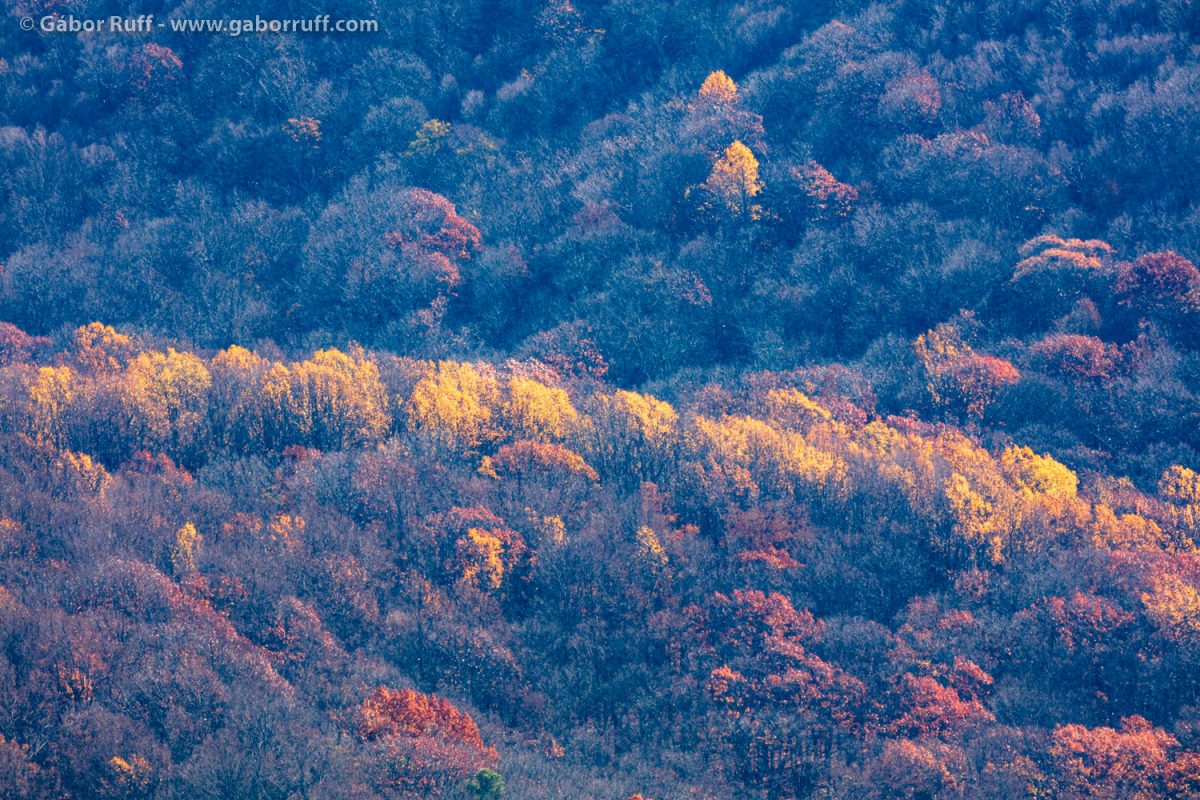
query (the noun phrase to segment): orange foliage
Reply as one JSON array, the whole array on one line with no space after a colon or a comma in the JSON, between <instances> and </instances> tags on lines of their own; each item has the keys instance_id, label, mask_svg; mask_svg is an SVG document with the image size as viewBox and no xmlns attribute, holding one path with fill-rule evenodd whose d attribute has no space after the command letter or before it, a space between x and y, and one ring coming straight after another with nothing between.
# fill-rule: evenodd
<instances>
[{"instance_id":1,"label":"orange foliage","mask_svg":"<svg viewBox=\"0 0 1200 800\"><path fill-rule=\"evenodd\" d=\"M527 441L520 441L500 447L490 461L500 476L513 475L519 477L525 477L542 473L561 473L580 476L594 482L599 479L598 473L577 454L560 445Z\"/></svg>"},{"instance_id":2,"label":"orange foliage","mask_svg":"<svg viewBox=\"0 0 1200 800\"><path fill-rule=\"evenodd\" d=\"M802 165L792 168L790 174L807 200L809 214L819 220L832 220L848 218L858 200L858 191L854 187L839 181L824 167L815 161L810 161Z\"/></svg>"},{"instance_id":3,"label":"orange foliage","mask_svg":"<svg viewBox=\"0 0 1200 800\"><path fill-rule=\"evenodd\" d=\"M1112 377L1121 361L1121 349L1094 337L1071 334L1052 334L1031 346L1031 353L1045 368L1054 373L1077 379L1107 379Z\"/></svg>"},{"instance_id":4,"label":"orange foliage","mask_svg":"<svg viewBox=\"0 0 1200 800\"><path fill-rule=\"evenodd\" d=\"M496 751L484 745L476 723L470 716L443 698L406 689L396 690L381 686L356 709L356 733L361 740L375 745L382 760L381 784L399 789L403 796L435 796L496 760Z\"/></svg>"},{"instance_id":5,"label":"orange foliage","mask_svg":"<svg viewBox=\"0 0 1200 800\"><path fill-rule=\"evenodd\" d=\"M1153 726L1143 718L1134 716L1123 719L1119 729L1106 727L1090 728L1076 724L1059 726L1053 731L1050 752L1058 769L1058 796L1066 800L1148 800L1163 797L1161 780L1170 758L1170 751L1179 745L1170 734Z\"/></svg>"},{"instance_id":6,"label":"orange foliage","mask_svg":"<svg viewBox=\"0 0 1200 800\"><path fill-rule=\"evenodd\" d=\"M416 737L423 736L440 738L484 749L484 744L477 726L473 719L446 700L436 695L423 694L410 689L393 690L387 687L380 687L360 705L357 732L360 737L367 740L400 735Z\"/></svg>"},{"instance_id":7,"label":"orange foliage","mask_svg":"<svg viewBox=\"0 0 1200 800\"><path fill-rule=\"evenodd\" d=\"M891 726L893 730L904 735L947 734L993 722L996 718L975 698L964 698L953 688L943 685L932 677L907 674L901 680L902 712Z\"/></svg>"}]
</instances>

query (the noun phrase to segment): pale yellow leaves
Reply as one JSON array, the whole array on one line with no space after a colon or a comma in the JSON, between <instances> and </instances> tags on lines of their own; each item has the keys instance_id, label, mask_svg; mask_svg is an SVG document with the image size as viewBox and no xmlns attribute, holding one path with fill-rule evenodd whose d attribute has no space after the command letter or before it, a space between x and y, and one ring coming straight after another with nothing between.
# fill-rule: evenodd
<instances>
[{"instance_id":1,"label":"pale yellow leaves","mask_svg":"<svg viewBox=\"0 0 1200 800\"><path fill-rule=\"evenodd\" d=\"M515 376L508 382L508 398L504 408L504 414L509 432L516 438L543 441L555 441L564 439L578 425L578 414L565 391L556 387L547 386L533 379Z\"/></svg>"},{"instance_id":2,"label":"pale yellow leaves","mask_svg":"<svg viewBox=\"0 0 1200 800\"><path fill-rule=\"evenodd\" d=\"M494 376L480 372L471 364L443 361L417 383L407 404L408 422L411 429L423 433L438 446L455 451L471 451L497 436L493 408L498 404L500 393L498 384Z\"/></svg>"},{"instance_id":3,"label":"pale yellow leaves","mask_svg":"<svg viewBox=\"0 0 1200 800\"><path fill-rule=\"evenodd\" d=\"M124 403L142 434L154 448L177 456L192 449L204 437L208 407L208 391L211 385L211 376L203 361L190 353L181 353L171 348L166 353L156 352L142 353L134 358L125 374Z\"/></svg>"},{"instance_id":4,"label":"pale yellow leaves","mask_svg":"<svg viewBox=\"0 0 1200 800\"><path fill-rule=\"evenodd\" d=\"M1064 500L1076 498L1078 489L1078 479L1074 472L1048 455L1037 455L1030 448L1013 446L1006 449L1001 456L1001 465L1011 479L1020 487L1030 494L1043 495Z\"/></svg>"}]
</instances>

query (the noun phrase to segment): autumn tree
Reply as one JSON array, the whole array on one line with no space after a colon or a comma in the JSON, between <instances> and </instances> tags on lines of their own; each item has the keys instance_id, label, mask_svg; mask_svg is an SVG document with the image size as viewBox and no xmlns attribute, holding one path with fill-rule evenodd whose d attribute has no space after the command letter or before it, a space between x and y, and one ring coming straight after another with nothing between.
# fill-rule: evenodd
<instances>
[{"instance_id":1,"label":"autumn tree","mask_svg":"<svg viewBox=\"0 0 1200 800\"><path fill-rule=\"evenodd\" d=\"M594 482L600 480L597 472L578 454L560 445L522 440L501 446L488 461L489 468L499 476L510 476L519 481L523 479L535 479L541 474L557 482L568 476L575 476Z\"/></svg>"},{"instance_id":2,"label":"autumn tree","mask_svg":"<svg viewBox=\"0 0 1200 800\"><path fill-rule=\"evenodd\" d=\"M209 363L212 382L210 397L210 414L212 435L227 446L238 450L256 448L272 449L281 447L284 439L285 403L281 393L290 391L276 373L273 379L266 379L273 366L270 361L242 347L234 345L216 354Z\"/></svg>"},{"instance_id":3,"label":"autumn tree","mask_svg":"<svg viewBox=\"0 0 1200 800\"><path fill-rule=\"evenodd\" d=\"M1185 543L1195 544L1195 532L1200 524L1200 474L1189 468L1179 465L1173 465L1161 475L1158 485L1158 492L1169 504L1166 523L1173 529L1175 537Z\"/></svg>"},{"instance_id":4,"label":"autumn tree","mask_svg":"<svg viewBox=\"0 0 1200 800\"><path fill-rule=\"evenodd\" d=\"M502 410L507 430L517 438L552 441L565 439L578 423L579 416L567 393L560 388L546 385L534 379L514 375L507 384L507 399Z\"/></svg>"},{"instance_id":5,"label":"autumn tree","mask_svg":"<svg viewBox=\"0 0 1200 800\"><path fill-rule=\"evenodd\" d=\"M53 776L49 775L33 760L29 746L12 740L0 735L0 794L0 798L7 800L40 800L54 796Z\"/></svg>"},{"instance_id":6,"label":"autumn tree","mask_svg":"<svg viewBox=\"0 0 1200 800\"><path fill-rule=\"evenodd\" d=\"M856 730L864 722L864 686L857 679L812 653L808 647L819 641L824 627L807 611L797 611L785 596L754 591L736 591L728 596L719 593L712 599L711 623L722 644L715 656L724 662L711 671L705 686L712 713L710 717L717 745L734 777L748 785L778 793L788 786L810 787L844 735Z\"/></svg>"},{"instance_id":7,"label":"autumn tree","mask_svg":"<svg viewBox=\"0 0 1200 800\"><path fill-rule=\"evenodd\" d=\"M761 208L752 201L764 189L759 177L759 164L751 150L739 140L734 140L717 160L702 187L710 198L713 206L736 219L753 219L761 215Z\"/></svg>"},{"instance_id":8,"label":"autumn tree","mask_svg":"<svg viewBox=\"0 0 1200 800\"><path fill-rule=\"evenodd\" d=\"M496 436L495 411L500 403L500 387L494 375L486 369L480 370L470 364L454 362L440 362L430 367L426 375L417 382L406 405L409 428L427 437L439 447L452 451L472 451Z\"/></svg>"},{"instance_id":9,"label":"autumn tree","mask_svg":"<svg viewBox=\"0 0 1200 800\"><path fill-rule=\"evenodd\" d=\"M385 790L393 789L412 796L439 797L457 784L495 761L495 751L485 745L472 717L438 695L428 695L409 689L394 690L381 686L355 709L355 734L381 758L379 788Z\"/></svg>"},{"instance_id":10,"label":"autumn tree","mask_svg":"<svg viewBox=\"0 0 1200 800\"><path fill-rule=\"evenodd\" d=\"M1003 389L1018 382L1020 374L1014 365L1006 360L977 352L968 344L958 326L953 323L944 323L917 338L914 348L927 376L927 390L934 404L950 414L976 422L980 421Z\"/></svg>"},{"instance_id":11,"label":"autumn tree","mask_svg":"<svg viewBox=\"0 0 1200 800\"><path fill-rule=\"evenodd\" d=\"M293 426L301 441L318 447L335 449L380 440L389 428L388 396L380 380L378 367L361 348L353 347L348 354L335 349L317 351L309 360L291 364L287 374L289 389L283 400L288 423Z\"/></svg>"},{"instance_id":12,"label":"autumn tree","mask_svg":"<svg viewBox=\"0 0 1200 800\"><path fill-rule=\"evenodd\" d=\"M168 553L171 570L176 577L184 577L196 571L200 549L203 539L195 525L189 522L178 530Z\"/></svg>"},{"instance_id":13,"label":"autumn tree","mask_svg":"<svg viewBox=\"0 0 1200 800\"><path fill-rule=\"evenodd\" d=\"M117 332L113 327L97 322L92 322L75 330L73 338L76 348L75 357L81 369L98 373L112 373L125 366L133 356L136 348L130 336Z\"/></svg>"},{"instance_id":14,"label":"autumn tree","mask_svg":"<svg viewBox=\"0 0 1200 800\"><path fill-rule=\"evenodd\" d=\"M196 447L207 434L208 392L211 386L211 374L202 360L189 353L182 353L171 348L165 353L158 352L140 353L132 360L124 377L124 401L133 419L133 434L150 447L169 453L175 457L192 458Z\"/></svg>"},{"instance_id":15,"label":"autumn tree","mask_svg":"<svg viewBox=\"0 0 1200 800\"><path fill-rule=\"evenodd\" d=\"M1111 281L1113 269L1112 258L1114 251L1111 245L1100 240L1065 239L1056 235L1043 235L1028 241L1020 247L1021 260L1017 263L1010 281L1014 314L1022 315L1026 326L1041 328L1065 314L1080 299L1103 298Z\"/></svg>"},{"instance_id":16,"label":"autumn tree","mask_svg":"<svg viewBox=\"0 0 1200 800\"><path fill-rule=\"evenodd\" d=\"M317 222L307 248L301 276L313 297L338 297L337 305L311 308L316 318L326 318L335 313L345 317L361 337L376 340L385 337L394 344L435 343L446 302L464 281L462 269L482 246L478 228L460 214L447 198L425 189L388 187L369 188L353 182L338 202L330 204Z\"/></svg>"},{"instance_id":17,"label":"autumn tree","mask_svg":"<svg viewBox=\"0 0 1200 800\"><path fill-rule=\"evenodd\" d=\"M36 347L50 343L45 337L34 337L9 322L0 322L0 367L23 363L28 361Z\"/></svg>"},{"instance_id":18,"label":"autumn tree","mask_svg":"<svg viewBox=\"0 0 1200 800\"><path fill-rule=\"evenodd\" d=\"M1147 253L1129 264L1122 265L1116 281L1116 289L1121 304L1164 324L1190 344L1195 344L1196 338L1191 332L1200 311L1200 272L1191 261L1172 251Z\"/></svg>"},{"instance_id":19,"label":"autumn tree","mask_svg":"<svg viewBox=\"0 0 1200 800\"><path fill-rule=\"evenodd\" d=\"M794 183L796 194L789 193L784 202L784 212L788 213L793 224L803 221L810 220L820 223L836 223L850 217L859 199L857 188L840 181L827 169L814 160L789 169L789 176Z\"/></svg>"},{"instance_id":20,"label":"autumn tree","mask_svg":"<svg viewBox=\"0 0 1200 800\"><path fill-rule=\"evenodd\" d=\"M722 70L717 70L707 76L688 108L683 131L685 139L694 142L697 147L710 157L718 155L729 141L749 142L752 147L760 146L764 137L762 117L747 108L739 94L739 88L732 78Z\"/></svg>"},{"instance_id":21,"label":"autumn tree","mask_svg":"<svg viewBox=\"0 0 1200 800\"><path fill-rule=\"evenodd\" d=\"M658 479L658 471L669 467L679 446L681 433L679 413L670 404L651 396L619 389L615 394L596 397L589 415L592 424L580 433L585 445L581 449L587 461L607 475L627 470L641 481Z\"/></svg>"},{"instance_id":22,"label":"autumn tree","mask_svg":"<svg viewBox=\"0 0 1200 800\"><path fill-rule=\"evenodd\" d=\"M74 376L70 367L40 367L28 388L30 433L37 439L60 447L65 444L67 411L76 394Z\"/></svg>"},{"instance_id":23,"label":"autumn tree","mask_svg":"<svg viewBox=\"0 0 1200 800\"><path fill-rule=\"evenodd\" d=\"M1172 752L1179 745L1174 737L1138 716L1123 718L1118 729L1107 727L1090 728L1075 724L1060 726L1052 734L1050 753L1056 769L1056 780L1059 796L1069 800L1165 797L1163 784L1164 772Z\"/></svg>"}]
</instances>

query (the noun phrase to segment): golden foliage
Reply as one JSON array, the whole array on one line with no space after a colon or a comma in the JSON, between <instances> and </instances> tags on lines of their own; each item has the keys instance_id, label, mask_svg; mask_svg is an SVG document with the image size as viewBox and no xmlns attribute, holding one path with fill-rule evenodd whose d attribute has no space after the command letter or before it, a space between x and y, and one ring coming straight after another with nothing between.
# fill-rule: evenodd
<instances>
[{"instance_id":1,"label":"golden foliage","mask_svg":"<svg viewBox=\"0 0 1200 800\"><path fill-rule=\"evenodd\" d=\"M1167 538L1158 524L1154 521L1136 514L1117 514L1106 504L1097 504L1093 509L1093 521L1089 528L1093 545L1113 550L1135 550L1154 551L1161 550L1167 543Z\"/></svg>"},{"instance_id":2,"label":"golden foliage","mask_svg":"<svg viewBox=\"0 0 1200 800\"><path fill-rule=\"evenodd\" d=\"M268 360L240 346L233 345L215 355L211 361L210 366L214 376L219 372L227 373L232 376L253 375L261 373L269 364Z\"/></svg>"},{"instance_id":3,"label":"golden foliage","mask_svg":"<svg viewBox=\"0 0 1200 800\"><path fill-rule=\"evenodd\" d=\"M954 471L946 483L945 494L950 511L954 535L960 540L972 546L986 545L989 560L993 563L1001 563L1004 558L1002 538L997 533L997 526L991 504L983 497L973 490L967 478L960 473Z\"/></svg>"},{"instance_id":4,"label":"golden foliage","mask_svg":"<svg viewBox=\"0 0 1200 800\"><path fill-rule=\"evenodd\" d=\"M1159 628L1171 639L1185 645L1200 645L1200 593L1195 586L1178 576L1167 573L1160 573L1152 576L1150 589L1141 595L1141 599L1147 613Z\"/></svg>"},{"instance_id":5,"label":"golden foliage","mask_svg":"<svg viewBox=\"0 0 1200 800\"><path fill-rule=\"evenodd\" d=\"M675 463L681 436L679 415L670 404L648 395L618 389L612 396L603 394L593 397L590 418L580 425L584 454L589 462L606 474L619 470L624 474L641 480L656 479L657 472Z\"/></svg>"},{"instance_id":6,"label":"golden foliage","mask_svg":"<svg viewBox=\"0 0 1200 800\"><path fill-rule=\"evenodd\" d=\"M116 332L114 328L98 322L93 322L74 331L74 339L76 346L76 360L83 369L101 373L114 372L122 368L134 354L134 345L129 336Z\"/></svg>"},{"instance_id":7,"label":"golden foliage","mask_svg":"<svg viewBox=\"0 0 1200 800\"><path fill-rule=\"evenodd\" d=\"M545 385L535 380L514 375L508 383L508 397L503 410L509 432L516 438L544 441L564 439L578 424L578 414L566 392L559 388Z\"/></svg>"},{"instance_id":8,"label":"golden foliage","mask_svg":"<svg viewBox=\"0 0 1200 800\"><path fill-rule=\"evenodd\" d=\"M762 421L751 417L731 416L716 420L701 416L695 419L696 444L704 455L703 468L708 478L744 497L753 498L762 490L778 497L796 492L812 496L836 487L846 475L846 465L835 455L810 446L802 435L796 432L779 431Z\"/></svg>"},{"instance_id":9,"label":"golden foliage","mask_svg":"<svg viewBox=\"0 0 1200 800\"><path fill-rule=\"evenodd\" d=\"M545 543L553 545L562 545L566 538L566 527L562 517L555 515L543 516L534 510L528 508L524 510L537 535L538 544Z\"/></svg>"},{"instance_id":10,"label":"golden foliage","mask_svg":"<svg viewBox=\"0 0 1200 800\"><path fill-rule=\"evenodd\" d=\"M212 385L210 392L211 405L222 413L213 414L213 436L220 442L228 446L250 450L261 450L276 445L278 437L269 443L265 439L268 394L262 391L261 381L272 365L268 360L244 348L235 345L216 354L209 363ZM276 414L280 420L284 410L281 403Z\"/></svg>"},{"instance_id":11,"label":"golden foliage","mask_svg":"<svg viewBox=\"0 0 1200 800\"><path fill-rule=\"evenodd\" d=\"M875 456L883 456L899 451L904 445L906 440L904 434L880 420L873 420L861 428L859 442L865 451Z\"/></svg>"},{"instance_id":12,"label":"golden foliage","mask_svg":"<svg viewBox=\"0 0 1200 800\"><path fill-rule=\"evenodd\" d=\"M493 460L490 456L483 456L478 467L476 469L476 474L493 479L499 479L500 476L496 470Z\"/></svg>"},{"instance_id":13,"label":"golden foliage","mask_svg":"<svg viewBox=\"0 0 1200 800\"><path fill-rule=\"evenodd\" d=\"M127 799L146 797L150 789L153 775L153 770L148 760L140 755L133 755L127 759L120 756L113 756L108 762L99 788L102 797Z\"/></svg>"},{"instance_id":14,"label":"golden foliage","mask_svg":"<svg viewBox=\"0 0 1200 800\"><path fill-rule=\"evenodd\" d=\"M758 215L758 207L752 204L751 200L761 192L763 185L759 178L759 164L751 150L738 139L730 145L716 162L703 186L730 214L737 217Z\"/></svg>"},{"instance_id":15,"label":"golden foliage","mask_svg":"<svg viewBox=\"0 0 1200 800\"><path fill-rule=\"evenodd\" d=\"M647 525L643 525L636 531L636 538L640 555L648 562L655 571L665 568L668 563L668 556L655 531Z\"/></svg>"},{"instance_id":16,"label":"golden foliage","mask_svg":"<svg viewBox=\"0 0 1200 800\"><path fill-rule=\"evenodd\" d=\"M456 451L474 450L497 435L493 421L493 408L498 404L499 388L494 377L480 372L471 364L443 361L416 384L407 405L408 423L411 429L425 433L438 445Z\"/></svg>"},{"instance_id":17,"label":"golden foliage","mask_svg":"<svg viewBox=\"0 0 1200 800\"><path fill-rule=\"evenodd\" d=\"M1074 472L1048 455L1037 455L1028 447L1011 446L1001 454L1001 465L1010 478L1022 489L1030 494L1043 495L1059 499L1074 499L1077 495L1078 479Z\"/></svg>"},{"instance_id":18,"label":"golden foliage","mask_svg":"<svg viewBox=\"0 0 1200 800\"><path fill-rule=\"evenodd\" d=\"M1193 549L1196 545L1195 538L1200 528L1200 474L1180 465L1174 465L1164 472L1160 479L1158 486L1159 495L1169 504L1166 509L1168 523L1172 528L1177 544L1187 549Z\"/></svg>"},{"instance_id":19,"label":"golden foliage","mask_svg":"<svg viewBox=\"0 0 1200 800\"><path fill-rule=\"evenodd\" d=\"M303 534L306 528L306 521L302 516L285 513L279 513L274 515L266 529L266 541L279 551L292 551L300 545Z\"/></svg>"},{"instance_id":20,"label":"golden foliage","mask_svg":"<svg viewBox=\"0 0 1200 800\"><path fill-rule=\"evenodd\" d=\"M832 416L828 410L796 388L770 390L766 397L766 405L768 412L768 419L774 424L805 430L815 423L832 421Z\"/></svg>"},{"instance_id":21,"label":"golden foliage","mask_svg":"<svg viewBox=\"0 0 1200 800\"><path fill-rule=\"evenodd\" d=\"M504 547L501 539L488 531L473 527L468 529L466 536L457 542L457 555L462 568L461 581L485 591L495 591L501 587L505 573L503 554Z\"/></svg>"},{"instance_id":22,"label":"golden foliage","mask_svg":"<svg viewBox=\"0 0 1200 800\"><path fill-rule=\"evenodd\" d=\"M196 571L200 547L203 539L194 524L189 522L182 526L176 533L174 542L169 550L169 558L173 574L177 577L183 577Z\"/></svg>"},{"instance_id":23,"label":"golden foliage","mask_svg":"<svg viewBox=\"0 0 1200 800\"><path fill-rule=\"evenodd\" d=\"M57 465L65 485L75 492L82 494L101 495L111 482L111 477L103 465L93 459L90 455L67 450L60 453L57 460Z\"/></svg>"},{"instance_id":24,"label":"golden foliage","mask_svg":"<svg viewBox=\"0 0 1200 800\"><path fill-rule=\"evenodd\" d=\"M613 397L615 407L622 411L635 431L644 440L650 442L661 442L676 433L679 417L677 413L671 405L654 397L624 390L618 390Z\"/></svg>"},{"instance_id":25,"label":"golden foliage","mask_svg":"<svg viewBox=\"0 0 1200 800\"><path fill-rule=\"evenodd\" d=\"M65 435L65 412L75 396L75 385L74 376L69 366L59 367L40 367L28 390L28 395L31 405L30 424L31 434L37 441L62 447Z\"/></svg>"},{"instance_id":26,"label":"golden foliage","mask_svg":"<svg viewBox=\"0 0 1200 800\"><path fill-rule=\"evenodd\" d=\"M124 399L126 406L140 428L156 448L177 454L188 451L202 437L207 419L208 393L211 383L211 375L202 360L189 353L181 353L171 348L166 353L156 352L141 353L134 358L125 374Z\"/></svg>"},{"instance_id":27,"label":"golden foliage","mask_svg":"<svg viewBox=\"0 0 1200 800\"><path fill-rule=\"evenodd\" d=\"M322 449L343 448L381 440L390 426L387 393L380 379L378 367L356 345L348 354L336 349L319 350L308 360L292 364L288 370L289 390L283 399L288 418L302 439ZM268 380L280 377L273 369L268 375Z\"/></svg>"},{"instance_id":28,"label":"golden foliage","mask_svg":"<svg viewBox=\"0 0 1200 800\"><path fill-rule=\"evenodd\" d=\"M488 465L492 470L494 475L514 475L518 477L529 476L540 472L547 473L563 473L580 476L592 482L599 480L598 474L579 454L559 445L525 441L520 441L501 447L489 461Z\"/></svg>"},{"instance_id":29,"label":"golden foliage","mask_svg":"<svg viewBox=\"0 0 1200 800\"><path fill-rule=\"evenodd\" d=\"M284 364L274 363L261 377L249 396L242 395L245 400L247 431L255 441L261 441L268 446L280 447L289 442L295 423L289 418L293 404L292 391L292 374Z\"/></svg>"},{"instance_id":30,"label":"golden foliage","mask_svg":"<svg viewBox=\"0 0 1200 800\"><path fill-rule=\"evenodd\" d=\"M1188 468L1178 465L1173 465L1163 473L1158 484L1158 490L1161 497L1174 504L1185 506L1193 506L1200 505L1200 474Z\"/></svg>"},{"instance_id":31,"label":"golden foliage","mask_svg":"<svg viewBox=\"0 0 1200 800\"><path fill-rule=\"evenodd\" d=\"M723 106L732 105L738 100L738 88L735 82L722 70L718 70L709 74L702 84L697 97L698 104L714 106Z\"/></svg>"}]
</instances>

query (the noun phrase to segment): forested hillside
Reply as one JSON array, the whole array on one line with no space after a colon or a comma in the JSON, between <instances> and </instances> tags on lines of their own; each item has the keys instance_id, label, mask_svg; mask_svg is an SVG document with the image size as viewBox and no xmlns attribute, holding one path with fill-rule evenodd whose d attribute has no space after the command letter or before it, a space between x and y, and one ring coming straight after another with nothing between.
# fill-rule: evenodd
<instances>
[{"instance_id":1,"label":"forested hillside","mask_svg":"<svg viewBox=\"0 0 1200 800\"><path fill-rule=\"evenodd\" d=\"M787 2L491 1L126 5L122 0L6 0L0 26L0 800L226 798L350 800L1200 800L1200 218L1200 5L1190 0ZM23 21L147 14L176 19L333 16L378 21L379 31L359 34L51 33Z\"/></svg>"}]
</instances>

